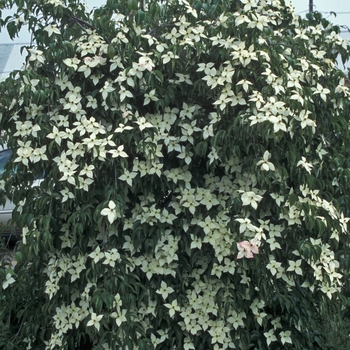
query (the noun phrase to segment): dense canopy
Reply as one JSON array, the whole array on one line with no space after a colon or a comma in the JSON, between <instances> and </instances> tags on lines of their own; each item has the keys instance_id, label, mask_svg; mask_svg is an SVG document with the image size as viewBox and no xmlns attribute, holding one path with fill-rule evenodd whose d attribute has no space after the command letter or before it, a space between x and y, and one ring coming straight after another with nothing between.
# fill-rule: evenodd
<instances>
[{"instance_id":1,"label":"dense canopy","mask_svg":"<svg viewBox=\"0 0 350 350\"><path fill-rule=\"evenodd\" d=\"M1 8L16 6L14 17L1 18L0 23L14 37L25 23L33 35L33 45L23 48L28 51L25 67L0 84L0 127L5 133L3 140L14 152L0 186L17 206L13 216L14 223L23 228L23 238L16 255L17 266L0 269L1 296L0 301L0 347L5 349L280 349L319 349L329 346L321 319L325 310L336 313L345 297L349 267L348 236L350 171L349 94L344 73L336 67L337 57L348 58L349 49L339 30L317 13L309 14L306 20L297 16L289 2L284 0L126 1L107 0L106 5L88 12L81 2L70 0L1 0ZM33 181L45 174L40 186L32 186Z\"/></svg>"}]
</instances>

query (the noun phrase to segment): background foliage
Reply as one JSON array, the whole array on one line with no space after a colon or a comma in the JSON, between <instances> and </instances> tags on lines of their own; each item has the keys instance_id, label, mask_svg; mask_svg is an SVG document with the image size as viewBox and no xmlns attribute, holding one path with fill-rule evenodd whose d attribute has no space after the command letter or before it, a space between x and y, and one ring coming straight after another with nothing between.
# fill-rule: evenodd
<instances>
[{"instance_id":1,"label":"background foliage","mask_svg":"<svg viewBox=\"0 0 350 350\"><path fill-rule=\"evenodd\" d=\"M309 349L336 348L335 340L327 338L325 330L345 304L349 269L348 235L349 197L349 94L344 75L334 64L339 54L345 61L349 56L348 45L339 35L339 29L315 13L304 20L294 14L292 7L282 0L181 1L107 1L106 5L89 13L81 3L69 0L29 1L1 0L1 8L17 6L14 15L0 20L13 38L25 22L33 34L33 45L23 49L28 51L26 66L0 85L1 130L6 131L6 142L14 152L1 186L17 206L12 219L23 231L23 240L16 254L17 266L0 270L2 288L0 346L9 349ZM40 187L31 185L44 174ZM319 322L325 317L332 317L329 323Z\"/></svg>"}]
</instances>

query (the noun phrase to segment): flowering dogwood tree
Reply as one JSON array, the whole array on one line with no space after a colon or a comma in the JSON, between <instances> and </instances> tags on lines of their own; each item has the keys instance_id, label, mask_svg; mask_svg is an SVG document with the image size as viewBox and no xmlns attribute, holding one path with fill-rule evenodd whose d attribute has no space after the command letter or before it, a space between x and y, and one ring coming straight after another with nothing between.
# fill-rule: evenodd
<instances>
[{"instance_id":1,"label":"flowering dogwood tree","mask_svg":"<svg viewBox=\"0 0 350 350\"><path fill-rule=\"evenodd\" d=\"M16 255L17 266L1 269L0 346L5 349L286 349L319 349L326 345L319 317L326 310L337 310L343 300L349 269L348 234L350 179L349 93L344 74L335 64L339 55L346 61L349 53L347 43L339 35L339 29L315 13L304 20L297 16L289 2L284 0L126 1L107 0L106 5L89 13L82 4L74 0L1 0L2 8L16 6L15 15L0 20L13 38L25 23L33 35L33 45L24 48L28 53L25 67L0 84L1 127L12 155L1 186L16 205L12 220L23 229L22 242ZM40 186L31 186L37 177L43 177Z\"/></svg>"}]
</instances>

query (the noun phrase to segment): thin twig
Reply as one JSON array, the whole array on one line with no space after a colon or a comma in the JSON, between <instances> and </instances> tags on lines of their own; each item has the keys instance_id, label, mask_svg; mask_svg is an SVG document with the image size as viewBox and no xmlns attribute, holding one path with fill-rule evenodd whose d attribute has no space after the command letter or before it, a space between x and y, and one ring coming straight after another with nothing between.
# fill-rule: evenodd
<instances>
[{"instance_id":1,"label":"thin twig","mask_svg":"<svg viewBox=\"0 0 350 350\"><path fill-rule=\"evenodd\" d=\"M77 17L73 15L72 15L69 21L69 25L72 23L74 23L78 25L84 32L85 33L88 35L86 28L88 28L92 30L96 30L96 29L93 25L88 22ZM104 37L105 41L109 44L110 44L110 40Z\"/></svg>"},{"instance_id":2,"label":"thin twig","mask_svg":"<svg viewBox=\"0 0 350 350\"><path fill-rule=\"evenodd\" d=\"M148 34L150 35L154 35L152 34L154 33L158 30L163 28L170 27L172 28L176 26L176 24L172 23L170 24L164 24L156 27L150 30Z\"/></svg>"},{"instance_id":3,"label":"thin twig","mask_svg":"<svg viewBox=\"0 0 350 350\"><path fill-rule=\"evenodd\" d=\"M84 32L84 33L88 35L88 32L87 31L79 22L72 20L71 23L74 23L78 25Z\"/></svg>"},{"instance_id":4,"label":"thin twig","mask_svg":"<svg viewBox=\"0 0 350 350\"><path fill-rule=\"evenodd\" d=\"M76 23L77 23L81 28L83 24L86 27L90 28L91 30L95 30L95 27L89 23L73 15L71 18L71 20L72 20Z\"/></svg>"}]
</instances>

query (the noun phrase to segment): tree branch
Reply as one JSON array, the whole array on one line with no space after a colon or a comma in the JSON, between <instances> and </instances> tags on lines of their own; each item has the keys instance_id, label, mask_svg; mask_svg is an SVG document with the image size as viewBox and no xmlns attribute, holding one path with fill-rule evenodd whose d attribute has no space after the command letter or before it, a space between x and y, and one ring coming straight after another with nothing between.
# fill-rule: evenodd
<instances>
[{"instance_id":1,"label":"tree branch","mask_svg":"<svg viewBox=\"0 0 350 350\"><path fill-rule=\"evenodd\" d=\"M86 34L88 34L86 28L87 26L87 28L92 30L96 30L96 29L93 25L88 22L77 17L73 15L72 15L68 23L70 25L73 23L78 25ZM104 38L108 44L110 44L110 40L104 37Z\"/></svg>"},{"instance_id":2,"label":"tree branch","mask_svg":"<svg viewBox=\"0 0 350 350\"><path fill-rule=\"evenodd\" d=\"M148 34L153 36L154 33L158 30L164 28L170 27L172 28L176 26L174 23L170 23L172 24L164 24L156 27L150 30Z\"/></svg>"},{"instance_id":3,"label":"tree branch","mask_svg":"<svg viewBox=\"0 0 350 350\"><path fill-rule=\"evenodd\" d=\"M83 28L83 24L86 28L87 27L92 30L95 30L95 27L89 23L73 15L70 20L71 21L77 24L82 28Z\"/></svg>"}]
</instances>

